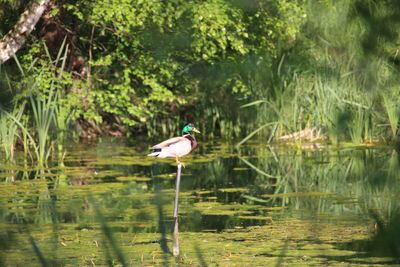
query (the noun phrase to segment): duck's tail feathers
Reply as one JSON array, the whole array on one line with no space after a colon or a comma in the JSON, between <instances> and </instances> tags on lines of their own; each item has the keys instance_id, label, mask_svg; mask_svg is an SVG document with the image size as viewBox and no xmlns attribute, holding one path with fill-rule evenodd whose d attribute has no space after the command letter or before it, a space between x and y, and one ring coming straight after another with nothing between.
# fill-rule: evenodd
<instances>
[{"instance_id":1,"label":"duck's tail feathers","mask_svg":"<svg viewBox=\"0 0 400 267\"><path fill-rule=\"evenodd\" d=\"M150 156L157 157L161 152L161 148L156 148L154 149L155 148L151 149L152 153L151 153L146 156Z\"/></svg>"}]
</instances>

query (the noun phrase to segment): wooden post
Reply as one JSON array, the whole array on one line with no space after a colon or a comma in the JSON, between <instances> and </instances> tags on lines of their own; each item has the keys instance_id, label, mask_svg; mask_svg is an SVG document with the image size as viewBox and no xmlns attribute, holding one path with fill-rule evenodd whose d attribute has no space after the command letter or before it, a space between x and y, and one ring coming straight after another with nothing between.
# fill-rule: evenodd
<instances>
[{"instance_id":1,"label":"wooden post","mask_svg":"<svg viewBox=\"0 0 400 267\"><path fill-rule=\"evenodd\" d=\"M173 218L174 218L174 223L173 242L173 256L178 257L180 252L179 243L179 235L178 216L179 194L180 188L181 171L182 165L180 162L177 167L177 168L176 189Z\"/></svg>"}]
</instances>

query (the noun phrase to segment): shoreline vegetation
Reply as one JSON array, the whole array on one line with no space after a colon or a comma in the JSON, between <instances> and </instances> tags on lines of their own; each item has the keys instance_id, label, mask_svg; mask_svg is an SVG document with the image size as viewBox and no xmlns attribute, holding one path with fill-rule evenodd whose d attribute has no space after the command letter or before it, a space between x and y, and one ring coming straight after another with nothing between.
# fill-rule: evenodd
<instances>
[{"instance_id":1,"label":"shoreline vegetation","mask_svg":"<svg viewBox=\"0 0 400 267\"><path fill-rule=\"evenodd\" d=\"M3 130L1 140L7 157L12 157L13 149L22 147L40 162L48 156L48 148L53 142L62 156L62 143L68 138L95 139L100 136L171 136L177 134L185 121L194 121L202 130L204 138L242 139L240 143L256 138L267 141L298 142L294 136L310 130L323 142L334 144L349 142L356 144L398 144L400 107L398 56L395 44L399 37L399 31L393 14L400 14L400 7L394 0L379 4L374 1L346 1L283 1L265 6L262 1L248 1L180 2L173 5L166 3L131 3L129 8L112 0L104 7L102 2L78 1L74 4L52 3L39 22L37 30L32 32L23 49L0 67L2 119L10 131ZM7 2L0 4L7 10L21 10L24 4ZM15 12L2 12L0 18L11 22L17 19ZM6 32L10 25L4 24L1 31Z\"/></svg>"}]
</instances>

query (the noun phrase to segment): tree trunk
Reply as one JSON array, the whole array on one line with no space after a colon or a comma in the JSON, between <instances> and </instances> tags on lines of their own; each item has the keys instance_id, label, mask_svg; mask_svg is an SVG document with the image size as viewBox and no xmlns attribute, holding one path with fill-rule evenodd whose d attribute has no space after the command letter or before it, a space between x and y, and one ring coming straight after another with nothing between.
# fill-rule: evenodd
<instances>
[{"instance_id":1,"label":"tree trunk","mask_svg":"<svg viewBox=\"0 0 400 267\"><path fill-rule=\"evenodd\" d=\"M33 0L25 11L22 14L19 20L15 26L0 40L0 65L6 61L14 55L21 47L25 43L28 36L34 28L36 24L46 9L46 7L50 0Z\"/></svg>"}]
</instances>

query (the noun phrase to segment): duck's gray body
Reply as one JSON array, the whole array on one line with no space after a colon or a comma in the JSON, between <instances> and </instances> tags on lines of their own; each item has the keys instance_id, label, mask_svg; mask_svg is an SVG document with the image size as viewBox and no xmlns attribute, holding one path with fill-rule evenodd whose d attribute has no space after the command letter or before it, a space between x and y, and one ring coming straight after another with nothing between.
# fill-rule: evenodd
<instances>
[{"instance_id":1,"label":"duck's gray body","mask_svg":"<svg viewBox=\"0 0 400 267\"><path fill-rule=\"evenodd\" d=\"M171 138L156 145L151 148L152 152L147 156L161 157L159 158L174 157L181 157L187 155L197 147L197 142L193 136L189 134L185 134L184 136Z\"/></svg>"}]
</instances>

